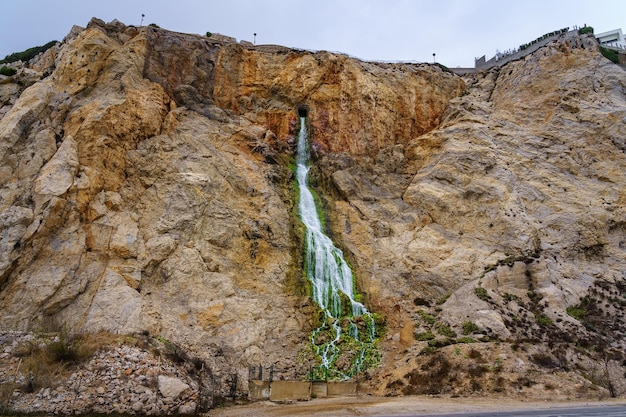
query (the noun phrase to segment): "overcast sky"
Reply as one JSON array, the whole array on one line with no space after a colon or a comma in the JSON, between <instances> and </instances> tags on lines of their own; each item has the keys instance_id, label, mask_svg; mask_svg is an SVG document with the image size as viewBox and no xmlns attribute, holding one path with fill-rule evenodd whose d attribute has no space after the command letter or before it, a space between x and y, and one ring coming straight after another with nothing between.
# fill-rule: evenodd
<instances>
[{"instance_id":1,"label":"overcast sky","mask_svg":"<svg viewBox=\"0 0 626 417\"><path fill-rule=\"evenodd\" d=\"M566 27L592 25L597 33L619 28L626 30L626 0L527 0L523 1L493 0L190 0L0 0L0 57L54 40L62 40L74 25L85 26L94 15L107 22L116 19L128 25L140 25L144 13L143 25L154 23L165 29L182 32L204 34L208 31L253 41L256 32L256 44L276 44L304 49L337 51L367 60L433 62L433 52L437 61L449 67L473 67L475 58L486 54L488 59L496 52L514 48L546 33Z\"/></svg>"}]
</instances>

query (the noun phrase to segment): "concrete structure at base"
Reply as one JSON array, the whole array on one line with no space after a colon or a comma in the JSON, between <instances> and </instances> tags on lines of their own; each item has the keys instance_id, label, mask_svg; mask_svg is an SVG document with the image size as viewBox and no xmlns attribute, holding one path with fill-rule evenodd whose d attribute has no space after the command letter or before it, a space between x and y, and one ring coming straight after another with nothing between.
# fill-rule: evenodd
<instances>
[{"instance_id":1,"label":"concrete structure at base","mask_svg":"<svg viewBox=\"0 0 626 417\"><path fill-rule=\"evenodd\" d=\"M333 381L325 382L293 381L282 381L284 380L271 381L251 380L249 383L249 400L256 401L269 400L275 402L301 401L313 398L323 398L335 396L343 396L356 395L357 385L355 382L337 382Z\"/></svg>"}]
</instances>

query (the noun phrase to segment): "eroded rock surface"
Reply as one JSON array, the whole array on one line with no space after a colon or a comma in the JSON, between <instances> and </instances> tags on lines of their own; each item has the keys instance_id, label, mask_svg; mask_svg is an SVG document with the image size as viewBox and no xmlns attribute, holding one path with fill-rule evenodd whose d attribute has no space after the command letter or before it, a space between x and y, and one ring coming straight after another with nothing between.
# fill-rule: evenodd
<instances>
[{"instance_id":1,"label":"eroded rock surface","mask_svg":"<svg viewBox=\"0 0 626 417\"><path fill-rule=\"evenodd\" d=\"M626 77L624 70L601 56L592 38L570 35L502 68L462 78L436 65L365 63L343 55L237 44L226 38L179 34L156 28L137 28L93 19L85 30L78 27L35 68L43 76L23 91L10 81L0 85L0 309L3 328L33 330L51 319L73 330L160 335L204 360L224 395L231 387L225 380L239 374L238 392L245 392L248 366L276 364L286 378L308 372L308 334L317 318L301 270L301 228L298 222L290 167L299 112L307 114L315 160L311 178L324 206L330 233L349 258L367 306L387 318L380 368L369 373L365 388L383 394L416 393L427 342L413 336L430 330L441 344L461 338L550 344L557 340L591 349L599 339L608 352L623 352L626 231L625 195ZM584 308L586 317L568 315L568 306ZM618 355L611 353L608 364L619 368ZM473 392L471 383L457 393Z\"/></svg>"}]
</instances>

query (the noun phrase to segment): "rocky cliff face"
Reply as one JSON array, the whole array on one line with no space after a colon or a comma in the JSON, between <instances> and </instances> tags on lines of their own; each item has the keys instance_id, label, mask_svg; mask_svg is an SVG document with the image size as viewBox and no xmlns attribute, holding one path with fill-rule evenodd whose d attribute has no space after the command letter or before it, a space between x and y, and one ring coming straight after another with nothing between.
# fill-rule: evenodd
<instances>
[{"instance_id":1,"label":"rocky cliff face","mask_svg":"<svg viewBox=\"0 0 626 417\"><path fill-rule=\"evenodd\" d=\"M274 363L288 378L307 368L306 349L316 310L307 296L301 265L301 229L298 222L290 163L298 113L307 113L316 159L313 178L328 218L329 231L350 259L367 305L387 318L381 367L368 373L367 389L383 394L480 391L470 381L492 390L485 375L444 373L450 385L423 387L432 358L421 351L446 356L462 336L484 355L520 356L504 364L511 375L524 375L540 364L523 362L541 353L566 372L574 364L603 364L619 373L625 327L626 243L625 195L626 77L624 70L600 56L592 38L569 36L505 67L462 78L436 65L366 63L338 54L241 45L216 39L92 20L86 29L75 28L61 45L49 52L28 70L43 77L26 77L25 71L0 83L0 229L0 309L5 329L32 330L51 320L75 331L106 331L160 335L206 361L216 380L237 374L245 382L249 365ZM548 346L544 351L500 351L493 341ZM625 388L607 378L594 383L619 391Z\"/></svg>"},{"instance_id":2,"label":"rocky cliff face","mask_svg":"<svg viewBox=\"0 0 626 417\"><path fill-rule=\"evenodd\" d=\"M437 389L416 381L429 375L423 361L415 360L414 323L423 337L449 324L457 336L472 334L474 324L492 339L540 344L543 349L529 355L548 355L557 368L566 369L577 361L571 345L598 346L607 360L606 349L622 359L625 326L624 199L624 139L626 132L625 72L598 54L593 39L573 37L548 45L530 56L489 72L466 77L468 91L450 101L439 128L409 141L406 145L387 148L373 158L338 163L334 155L325 156L328 177L338 192L332 200L334 228L353 259L373 307L388 314L397 344L389 359L405 365L387 375L399 378L378 392L426 393L457 384L453 377ZM435 324L424 314L435 316ZM439 331L438 339L449 332Z\"/></svg>"}]
</instances>

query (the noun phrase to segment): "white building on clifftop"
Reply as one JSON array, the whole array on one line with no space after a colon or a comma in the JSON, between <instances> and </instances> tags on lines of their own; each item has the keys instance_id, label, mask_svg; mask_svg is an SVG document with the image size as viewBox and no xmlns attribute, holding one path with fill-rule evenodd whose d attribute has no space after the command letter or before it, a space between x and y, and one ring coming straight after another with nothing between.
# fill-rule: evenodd
<instances>
[{"instance_id":1,"label":"white building on clifftop","mask_svg":"<svg viewBox=\"0 0 626 417\"><path fill-rule=\"evenodd\" d=\"M621 27L620 29L616 29L606 32L594 35L601 45L607 47L612 47L622 49L626 49L626 43Z\"/></svg>"}]
</instances>

